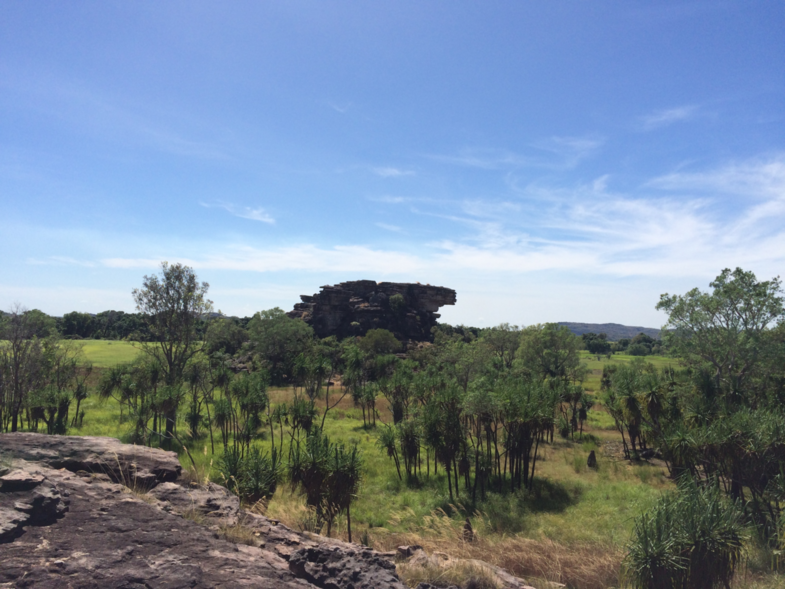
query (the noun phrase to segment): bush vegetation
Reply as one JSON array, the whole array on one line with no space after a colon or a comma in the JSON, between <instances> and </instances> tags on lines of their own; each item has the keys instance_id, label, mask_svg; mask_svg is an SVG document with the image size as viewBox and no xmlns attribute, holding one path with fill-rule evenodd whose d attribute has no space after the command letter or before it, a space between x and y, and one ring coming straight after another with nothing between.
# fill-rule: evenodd
<instances>
[{"instance_id":1,"label":"bush vegetation","mask_svg":"<svg viewBox=\"0 0 785 589\"><path fill-rule=\"evenodd\" d=\"M515 572L587 588L627 583L636 587L727 587L750 554L777 569L785 535L781 505L785 499L785 329L780 281L759 282L751 273L725 271L711 284L712 292L663 297L658 306L670 316L663 342L627 341L627 354L609 354L607 337L574 337L564 325L548 324L520 328L506 324L486 330L440 325L434 331L434 342L400 354L403 345L382 329L343 341L315 339L309 326L274 308L244 322L209 317L208 285L198 283L190 268L163 265L160 276L148 277L137 295L148 340L126 345L130 361L116 363L104 358L92 370L79 346L61 339L43 314L18 309L2 317L0 416L1 429L117 435L129 441L186 451L187 465L199 479L216 478L243 499L296 526L351 537L352 520L365 542L384 549L409 541L471 558L481 558ZM190 311L162 318L173 304L158 296L168 284ZM469 545L461 539L461 525L471 516L478 539ZM581 564L576 556L594 551L596 564ZM585 467L590 450L599 456L596 468ZM635 345L647 346L646 358L636 357ZM625 579L618 577L625 545ZM671 357L652 356L666 347Z\"/></svg>"}]
</instances>

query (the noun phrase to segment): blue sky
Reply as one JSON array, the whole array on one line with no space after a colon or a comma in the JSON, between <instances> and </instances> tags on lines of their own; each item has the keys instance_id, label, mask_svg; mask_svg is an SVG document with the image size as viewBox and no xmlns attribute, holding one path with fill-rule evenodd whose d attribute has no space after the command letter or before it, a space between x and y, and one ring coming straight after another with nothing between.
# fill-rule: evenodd
<instances>
[{"instance_id":1,"label":"blue sky","mask_svg":"<svg viewBox=\"0 0 785 589\"><path fill-rule=\"evenodd\" d=\"M767 279L783 273L785 257L785 2L544 1L536 2L318 2L3 2L0 10L0 309L18 303L56 315L71 311L133 310L131 291L164 260L188 263L209 283L216 309L243 316L275 305L287 309L322 285L357 279L422 282L456 288L458 305L443 309L443 321L476 325L557 321L612 322L659 327L665 318L653 309L661 293L703 287L725 267L741 266Z\"/></svg>"}]
</instances>

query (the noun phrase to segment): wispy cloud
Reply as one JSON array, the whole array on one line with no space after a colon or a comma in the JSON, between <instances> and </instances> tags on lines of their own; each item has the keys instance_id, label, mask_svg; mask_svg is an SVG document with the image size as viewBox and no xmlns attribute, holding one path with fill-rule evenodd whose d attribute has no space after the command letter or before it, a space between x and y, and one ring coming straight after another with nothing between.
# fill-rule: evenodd
<instances>
[{"instance_id":1,"label":"wispy cloud","mask_svg":"<svg viewBox=\"0 0 785 589\"><path fill-rule=\"evenodd\" d=\"M230 203L220 201L212 204L200 202L200 205L206 208L220 208L235 216L242 218L271 224L275 224L275 219L262 208L241 207Z\"/></svg>"},{"instance_id":2,"label":"wispy cloud","mask_svg":"<svg viewBox=\"0 0 785 589\"><path fill-rule=\"evenodd\" d=\"M375 167L371 169L375 174L384 178L394 178L406 176L411 176L415 175L415 171L392 167Z\"/></svg>"},{"instance_id":3,"label":"wispy cloud","mask_svg":"<svg viewBox=\"0 0 785 589\"><path fill-rule=\"evenodd\" d=\"M674 191L690 191L740 195L755 198L766 197L785 198L785 152L740 162L733 162L712 170L695 172L679 171L664 175L651 180L648 185L654 187Z\"/></svg>"},{"instance_id":4,"label":"wispy cloud","mask_svg":"<svg viewBox=\"0 0 785 589\"><path fill-rule=\"evenodd\" d=\"M572 168L598 151L606 143L603 138L592 136L578 137L554 136L530 144L526 150L519 152L509 150L488 148L464 148L456 154L433 154L426 157L436 161L449 164L488 170L499 170L523 168L539 168L561 170Z\"/></svg>"},{"instance_id":5,"label":"wispy cloud","mask_svg":"<svg viewBox=\"0 0 785 589\"><path fill-rule=\"evenodd\" d=\"M699 110L696 105L685 105L678 107L655 111L640 118L640 125L643 130L652 130L670 125L677 122L681 122L691 120L697 115Z\"/></svg>"},{"instance_id":6,"label":"wispy cloud","mask_svg":"<svg viewBox=\"0 0 785 589\"><path fill-rule=\"evenodd\" d=\"M398 232L399 233L403 231L401 227L381 222L378 222L374 224L379 227L388 231L394 232Z\"/></svg>"},{"instance_id":7,"label":"wispy cloud","mask_svg":"<svg viewBox=\"0 0 785 589\"><path fill-rule=\"evenodd\" d=\"M47 265L70 266L95 267L96 263L92 261L80 260L71 257L63 256L49 256L43 259L37 258L27 258L26 263L33 265Z\"/></svg>"},{"instance_id":8,"label":"wispy cloud","mask_svg":"<svg viewBox=\"0 0 785 589\"><path fill-rule=\"evenodd\" d=\"M370 272L376 274L404 273L422 269L425 262L417 256L403 252L387 251L362 245L338 245L331 248L323 248L309 244L282 248L263 249L240 245L225 246L221 252L200 257L181 257L109 258L101 260L102 265L113 268L157 268L163 259L173 262L179 262L200 269L212 269L266 272L293 271L334 272Z\"/></svg>"},{"instance_id":9,"label":"wispy cloud","mask_svg":"<svg viewBox=\"0 0 785 589\"><path fill-rule=\"evenodd\" d=\"M328 106L335 111L341 114L344 114L349 111L353 104L349 102L343 104L339 104L328 102Z\"/></svg>"},{"instance_id":10,"label":"wispy cloud","mask_svg":"<svg viewBox=\"0 0 785 589\"><path fill-rule=\"evenodd\" d=\"M380 196L374 196L368 197L368 200L375 202L386 204L401 204L413 201L413 199L406 197L396 196L382 195Z\"/></svg>"}]
</instances>

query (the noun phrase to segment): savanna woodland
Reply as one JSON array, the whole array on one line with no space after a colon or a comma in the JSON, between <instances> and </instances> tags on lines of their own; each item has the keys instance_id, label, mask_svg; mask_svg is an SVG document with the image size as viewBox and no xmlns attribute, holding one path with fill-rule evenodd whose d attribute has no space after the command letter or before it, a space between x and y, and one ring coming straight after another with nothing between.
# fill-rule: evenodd
<instances>
[{"instance_id":1,"label":"savanna woodland","mask_svg":"<svg viewBox=\"0 0 785 589\"><path fill-rule=\"evenodd\" d=\"M17 306L0 317L0 430L113 436L129 442L176 450L195 481L211 480L227 486L247 504L293 527L387 549L404 542L497 564L544 587L555 581L571 587L713 588L782 586L785 543L785 316L780 279L760 281L750 272L725 270L704 290L662 296L656 307L668 314L661 341L644 335L612 343L604 334L573 335L566 327L553 324L483 329L442 324L434 328L432 342L401 342L382 328L342 340L315 337L310 326L276 308L239 320L214 312L207 285L188 266L165 264L132 292L139 313L68 314L59 319Z\"/></svg>"}]
</instances>

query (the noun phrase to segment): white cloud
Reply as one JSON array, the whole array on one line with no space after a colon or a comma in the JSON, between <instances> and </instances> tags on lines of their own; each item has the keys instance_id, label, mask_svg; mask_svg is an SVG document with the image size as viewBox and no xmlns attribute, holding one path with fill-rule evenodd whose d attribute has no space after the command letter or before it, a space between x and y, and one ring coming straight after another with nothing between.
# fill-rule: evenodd
<instances>
[{"instance_id":1,"label":"white cloud","mask_svg":"<svg viewBox=\"0 0 785 589\"><path fill-rule=\"evenodd\" d=\"M397 196L376 196L368 197L368 200L385 204L402 204L414 200L409 198Z\"/></svg>"},{"instance_id":2,"label":"white cloud","mask_svg":"<svg viewBox=\"0 0 785 589\"><path fill-rule=\"evenodd\" d=\"M163 258L173 263L178 262L199 269L213 269L260 272L304 271L319 272L369 272L386 274L397 273L404 273L423 268L424 263L421 258L404 252L386 251L361 245L338 245L331 248L321 248L310 244L281 248L262 249L241 245L225 246L220 253L188 258L174 256L155 258L129 258L117 257L100 260L104 266L115 268L157 268Z\"/></svg>"},{"instance_id":3,"label":"white cloud","mask_svg":"<svg viewBox=\"0 0 785 589\"><path fill-rule=\"evenodd\" d=\"M275 224L275 219L262 208L241 207L228 203L220 201L214 204L211 204L200 202L200 205L207 208L220 208L225 210L235 216L242 218L271 224Z\"/></svg>"},{"instance_id":4,"label":"white cloud","mask_svg":"<svg viewBox=\"0 0 785 589\"><path fill-rule=\"evenodd\" d=\"M698 114L698 107L694 105L687 105L668 109L659 110L644 116L640 118L640 123L643 130L651 130L670 125L677 122L687 121L692 119Z\"/></svg>"},{"instance_id":5,"label":"white cloud","mask_svg":"<svg viewBox=\"0 0 785 589\"><path fill-rule=\"evenodd\" d=\"M394 178L414 175L416 173L414 171L393 167L375 167L371 169L374 173L384 178Z\"/></svg>"},{"instance_id":6,"label":"white cloud","mask_svg":"<svg viewBox=\"0 0 785 589\"><path fill-rule=\"evenodd\" d=\"M63 256L50 256L44 259L32 258L27 258L26 263L34 265L48 265L71 266L94 267L97 265L92 261L78 260L71 257Z\"/></svg>"},{"instance_id":7,"label":"white cloud","mask_svg":"<svg viewBox=\"0 0 785 589\"><path fill-rule=\"evenodd\" d=\"M378 222L374 224L379 227L388 231L397 232L399 233L402 232L402 228L398 226L385 223L381 222Z\"/></svg>"},{"instance_id":8,"label":"white cloud","mask_svg":"<svg viewBox=\"0 0 785 589\"><path fill-rule=\"evenodd\" d=\"M693 191L726 194L733 194L755 198L770 197L785 198L785 152L741 162L733 162L713 170L697 172L676 172L658 177L649 182L649 186L674 191Z\"/></svg>"}]
</instances>

